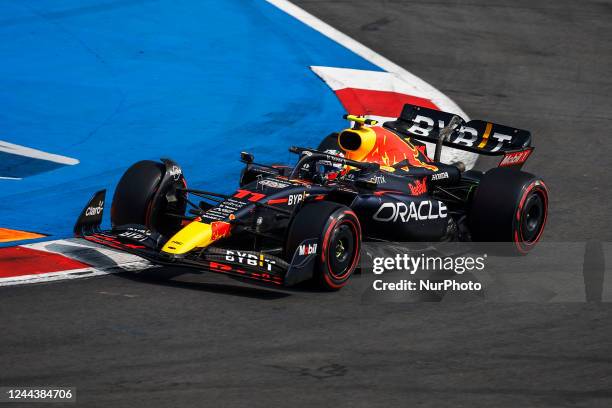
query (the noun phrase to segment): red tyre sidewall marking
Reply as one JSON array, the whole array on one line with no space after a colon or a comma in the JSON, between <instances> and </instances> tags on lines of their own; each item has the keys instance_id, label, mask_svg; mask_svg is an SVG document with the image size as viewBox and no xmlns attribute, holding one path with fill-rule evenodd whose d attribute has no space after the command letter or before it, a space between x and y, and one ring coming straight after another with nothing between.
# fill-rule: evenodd
<instances>
[{"instance_id":1,"label":"red tyre sidewall marking","mask_svg":"<svg viewBox=\"0 0 612 408\"><path fill-rule=\"evenodd\" d=\"M327 228L326 231L323 242L323 248L321 253L322 261L326 264L329 274L324 272L323 276L326 283L333 289L338 289L342 287L346 284L347 280L340 283L334 282L329 275L333 275L330 260L330 256L326 256L328 251L329 237L337 224L341 225L345 223L349 224L355 234L355 245L354 258L346 273L340 276L332 276L338 280L347 279L355 268L359 260L360 254L361 229L359 223L354 221L354 220L358 220L353 211L345 211L341 216L333 220ZM344 218L349 215L355 218Z\"/></svg>"},{"instance_id":2,"label":"red tyre sidewall marking","mask_svg":"<svg viewBox=\"0 0 612 408\"><path fill-rule=\"evenodd\" d=\"M548 209L548 189L544 182L540 180L536 180L527 187L521 198L514 222L515 223L514 234L514 241L517 248L521 253L525 254L529 252L541 238L547 221ZM526 199L534 189L538 193L540 193L544 203L544 218L537 236L532 242L527 242L523 240L523 237L520 223L522 210Z\"/></svg>"}]
</instances>

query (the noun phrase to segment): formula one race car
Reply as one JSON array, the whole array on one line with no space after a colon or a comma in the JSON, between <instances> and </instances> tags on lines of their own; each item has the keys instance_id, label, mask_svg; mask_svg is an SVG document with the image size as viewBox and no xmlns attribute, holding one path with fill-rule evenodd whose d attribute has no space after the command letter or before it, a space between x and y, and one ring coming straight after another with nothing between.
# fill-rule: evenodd
<instances>
[{"instance_id":1,"label":"formula one race car","mask_svg":"<svg viewBox=\"0 0 612 408\"><path fill-rule=\"evenodd\" d=\"M517 253L528 253L540 239L546 221L548 192L542 180L519 169L533 151L530 132L476 120L467 122L455 115L406 104L399 119L378 126L374 120L348 115L354 126L324 139L318 149L292 147L290 151L300 156L295 167L256 164L252 155L243 152L240 159L245 163L236 192L228 195L188 188L181 168L170 160L138 162L128 169L116 187L111 208L111 231L100 231L106 190L99 191L85 207L75 226L75 234L87 240L136 254L157 264L191 267L196 270L222 273L235 278L277 286L289 286L312 279L325 289L332 290L343 287L357 267L362 240L413 242L467 241L508 242ZM485 155L504 156L498 166L486 172L466 171L462 163L444 164L438 161L444 145ZM434 159L428 158L424 142L436 143Z\"/></svg>"}]
</instances>

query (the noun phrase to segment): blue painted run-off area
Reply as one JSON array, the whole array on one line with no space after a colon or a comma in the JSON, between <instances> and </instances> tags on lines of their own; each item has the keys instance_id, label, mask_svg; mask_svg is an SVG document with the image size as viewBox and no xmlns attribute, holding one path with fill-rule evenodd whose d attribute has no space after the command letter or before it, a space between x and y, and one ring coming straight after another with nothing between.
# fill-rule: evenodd
<instances>
[{"instance_id":1,"label":"blue painted run-off area","mask_svg":"<svg viewBox=\"0 0 612 408\"><path fill-rule=\"evenodd\" d=\"M70 236L75 217L95 190L109 187L108 198L112 197L114 186L127 167L136 160L169 157L182 164L190 186L228 192L236 187L240 168L239 151L252 151L259 161L289 162L295 159L286 149L293 144L315 146L322 137L343 126L343 110L332 91L310 71L309 66L317 65L376 70L380 69L266 2L239 0L119 0L95 1L71 0L0 1L0 140L75 158L82 163L17 181L0 179L0 227L37 231L59 237Z\"/></svg>"}]
</instances>

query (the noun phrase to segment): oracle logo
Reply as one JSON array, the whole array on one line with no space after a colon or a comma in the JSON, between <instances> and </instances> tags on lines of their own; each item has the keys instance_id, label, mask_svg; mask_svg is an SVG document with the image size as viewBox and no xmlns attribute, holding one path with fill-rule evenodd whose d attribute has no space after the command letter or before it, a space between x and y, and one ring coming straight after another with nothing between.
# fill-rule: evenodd
<instances>
[{"instance_id":1,"label":"oracle logo","mask_svg":"<svg viewBox=\"0 0 612 408\"><path fill-rule=\"evenodd\" d=\"M372 219L382 222L396 222L399 220L405 223L412 221L418 221L440 219L446 218L448 214L446 205L438 201L425 200L417 203L413 201L408 204L401 202L387 202L382 204L374 215Z\"/></svg>"}]
</instances>

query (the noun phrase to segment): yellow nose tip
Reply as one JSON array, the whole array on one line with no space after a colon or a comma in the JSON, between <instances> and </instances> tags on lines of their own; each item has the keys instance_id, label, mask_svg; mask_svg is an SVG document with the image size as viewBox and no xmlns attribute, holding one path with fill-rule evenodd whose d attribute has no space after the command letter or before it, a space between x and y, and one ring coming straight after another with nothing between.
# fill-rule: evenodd
<instances>
[{"instance_id":1,"label":"yellow nose tip","mask_svg":"<svg viewBox=\"0 0 612 408\"><path fill-rule=\"evenodd\" d=\"M162 249L162 252L177 255L185 254L195 248L200 248L208 246L212 241L212 229L211 225L197 221L193 221L178 232L171 238L167 242Z\"/></svg>"}]
</instances>

